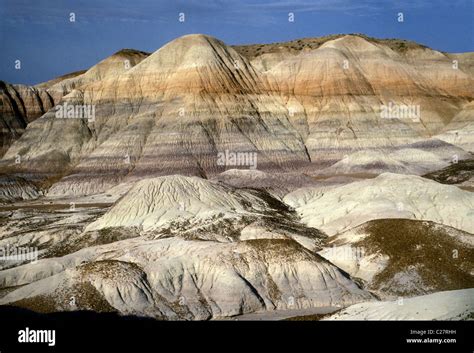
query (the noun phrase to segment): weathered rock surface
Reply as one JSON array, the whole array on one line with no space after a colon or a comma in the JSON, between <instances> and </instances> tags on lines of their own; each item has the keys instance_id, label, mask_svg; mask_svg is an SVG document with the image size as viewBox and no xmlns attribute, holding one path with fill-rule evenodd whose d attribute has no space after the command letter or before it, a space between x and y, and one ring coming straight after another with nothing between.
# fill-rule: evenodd
<instances>
[{"instance_id":1,"label":"weathered rock surface","mask_svg":"<svg viewBox=\"0 0 474 353\"><path fill-rule=\"evenodd\" d=\"M361 290L334 266L290 240L248 240L234 244L170 239L147 241L143 239L124 241L78 252L59 259L40 260L36 265L26 265L0 272L2 287L23 285L0 299L0 304L24 302L28 299L39 304L48 297L56 302L55 310L72 310L83 307L79 300L76 307L67 307L71 296L81 297L81 292L77 289L88 283L98 292L97 299L102 298L113 308L121 313L145 315L160 318L205 319L231 316L255 311L320 306L344 305L371 299L371 295Z\"/></svg>"},{"instance_id":2,"label":"weathered rock surface","mask_svg":"<svg viewBox=\"0 0 474 353\"><path fill-rule=\"evenodd\" d=\"M19 173L29 172L38 178L53 177L62 179L51 188L50 195L70 194L79 195L102 192L120 183L153 176L179 174L213 177L229 169L254 167L269 173L319 174L321 169L349 158L353 167L328 169L326 173L378 173L385 171L421 174L447 166L455 154L459 160L467 157L466 150L470 150L470 137L466 135L459 144L450 137L461 133L472 120L473 76L465 60L455 69L450 56L410 42L377 40L358 35L336 36L301 43L289 50L283 45L251 51L236 46L237 51L214 38L202 35L188 35L172 41L151 55L126 52L131 68L123 69L124 55L118 53L85 73L48 86L48 92L70 91L68 80L74 81L74 88L62 101L74 105L90 105L95 107L95 119L56 119L52 110L33 123L25 135L5 155L3 163L10 164L14 155L21 154L26 162L13 168ZM219 153L242 153L242 161L230 160L219 163ZM273 56L271 65L262 61L265 55ZM248 159L255 156L259 162L249 166ZM44 168L55 158L54 168ZM390 159L382 163L386 155Z\"/></svg>"},{"instance_id":3,"label":"weathered rock surface","mask_svg":"<svg viewBox=\"0 0 474 353\"><path fill-rule=\"evenodd\" d=\"M60 102L63 97L75 89L94 81L100 80L110 75L117 75L131 68L145 58L149 54L144 52L128 49L123 49L95 65L89 69L68 74L40 84L33 86L10 84L0 81L0 93L2 100L2 107L0 113L1 134L0 139L0 157L4 154L13 142L21 136L27 125L47 112Z\"/></svg>"},{"instance_id":4,"label":"weathered rock surface","mask_svg":"<svg viewBox=\"0 0 474 353\"><path fill-rule=\"evenodd\" d=\"M362 225L329 238L324 249L318 253L348 273L354 278L360 278L364 288L376 293L381 297L391 297L421 295L441 291L470 288L474 288L474 235L446 226L432 222L403 219L384 219L366 222Z\"/></svg>"},{"instance_id":5,"label":"weathered rock surface","mask_svg":"<svg viewBox=\"0 0 474 353\"><path fill-rule=\"evenodd\" d=\"M227 186L213 183L197 177L187 177L175 175L144 180L140 181L102 217L87 228L91 230L121 226L136 227L146 231L162 225L176 219L184 220L188 219L220 217L232 217L240 215L249 215L253 213L276 212L280 209L273 209L271 203L266 202L257 196L249 192L236 190Z\"/></svg>"},{"instance_id":6,"label":"weathered rock surface","mask_svg":"<svg viewBox=\"0 0 474 353\"><path fill-rule=\"evenodd\" d=\"M140 62L150 54L148 53L131 49L123 49L101 61L87 70L80 71L68 74L46 82L36 85L37 88L45 89L54 98L55 102L59 102L61 98L68 94L75 89L92 82L100 80L108 76L118 75L128 70Z\"/></svg>"},{"instance_id":7,"label":"weathered rock surface","mask_svg":"<svg viewBox=\"0 0 474 353\"><path fill-rule=\"evenodd\" d=\"M458 161L449 166L439 170L434 171L423 176L426 178L434 180L440 183L447 184L452 184L469 189L474 189L474 159L466 159L468 160Z\"/></svg>"},{"instance_id":8,"label":"weathered rock surface","mask_svg":"<svg viewBox=\"0 0 474 353\"><path fill-rule=\"evenodd\" d=\"M42 240L41 258L36 262L3 269L0 273L0 288L7 290L0 303L39 308L49 311L87 309L117 311L126 314L143 315L167 319L204 319L226 317L259 311L309 308L323 306L346 306L356 302L374 299L371 294L359 288L348 276L315 252L326 235L296 224L294 215L281 203L267 194L235 189L194 177L168 176L139 182L107 212L80 232L74 227L69 227L66 234L55 231L57 226L80 222L84 223L90 214L71 218L71 209L63 221L49 222L44 229L25 230L1 240L0 244L6 246ZM69 305L71 297L76 298L74 307ZM96 299L93 304L87 298L91 296Z\"/></svg>"},{"instance_id":9,"label":"weathered rock surface","mask_svg":"<svg viewBox=\"0 0 474 353\"><path fill-rule=\"evenodd\" d=\"M474 289L465 289L463 290L447 291L405 299L401 302L397 301L376 302L356 304L340 311L323 320L464 320L472 318L474 310Z\"/></svg>"},{"instance_id":10,"label":"weathered rock surface","mask_svg":"<svg viewBox=\"0 0 474 353\"><path fill-rule=\"evenodd\" d=\"M212 182L196 177L186 177L178 175L147 179L138 182L101 217L86 227L85 231L97 231L120 227L135 229L154 238L178 233L179 236L188 239L210 240L228 242L257 239L292 239L310 250L318 250L326 235L316 230L302 226L297 217L286 205L266 192L252 189L236 189L220 183Z\"/></svg>"},{"instance_id":11,"label":"weathered rock surface","mask_svg":"<svg viewBox=\"0 0 474 353\"><path fill-rule=\"evenodd\" d=\"M3 156L12 143L22 135L28 123L39 117L49 110L54 106L54 100L46 90L24 85L13 85L0 81L0 95L1 99L0 112L0 156Z\"/></svg>"},{"instance_id":12,"label":"weathered rock surface","mask_svg":"<svg viewBox=\"0 0 474 353\"><path fill-rule=\"evenodd\" d=\"M472 234L474 230L474 194L466 190L472 149L474 81L471 54L445 54L411 42L368 38L362 35L342 35L257 46L232 47L206 35L187 35L170 42L152 54L129 50L120 51L86 71L70 74L31 88L3 85L5 120L7 134L22 136L9 147L1 161L0 202L8 202L0 212L0 248L38 247L36 264L22 259L0 261L0 303L48 311L86 309L149 316L162 319L213 319L266 311L346 307L350 304L377 300L369 290L381 297L418 295L441 290L472 287ZM392 303L366 304L348 308L347 317L380 318L386 307L387 318L411 318L412 310L395 313ZM419 318L463 318L471 315L457 307L447 314L440 311ZM57 115L57 108L74 107L72 114ZM444 293L429 302L446 303ZM346 259L347 249L357 257ZM437 262L446 264L438 274ZM457 260L448 257L456 250Z\"/></svg>"},{"instance_id":13,"label":"weathered rock surface","mask_svg":"<svg viewBox=\"0 0 474 353\"><path fill-rule=\"evenodd\" d=\"M384 173L375 178L348 184L340 187L326 188L305 188L297 190L285 196L284 202L293 207L301 217L303 222L309 226L323 230L329 235L334 235L374 219L393 218L399 218L427 220L453 227L474 234L474 193L462 190L455 186L445 185L420 177L388 173Z\"/></svg>"},{"instance_id":14,"label":"weathered rock surface","mask_svg":"<svg viewBox=\"0 0 474 353\"><path fill-rule=\"evenodd\" d=\"M4 203L21 200L25 200L34 199L42 195L41 190L35 185L29 181L19 177L3 175L0 175L0 203Z\"/></svg>"}]
</instances>

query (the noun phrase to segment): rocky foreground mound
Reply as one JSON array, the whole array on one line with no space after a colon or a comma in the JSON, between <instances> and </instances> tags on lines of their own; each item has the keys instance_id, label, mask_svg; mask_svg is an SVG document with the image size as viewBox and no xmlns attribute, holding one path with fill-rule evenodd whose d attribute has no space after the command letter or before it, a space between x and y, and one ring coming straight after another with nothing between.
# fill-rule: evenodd
<instances>
[{"instance_id":1,"label":"rocky foreground mound","mask_svg":"<svg viewBox=\"0 0 474 353\"><path fill-rule=\"evenodd\" d=\"M468 288L474 288L474 235L443 225L427 221L420 221L405 219L384 219L370 221L347 231L329 238L324 249L318 253L348 273L354 278L360 278L364 288L377 293L382 297L388 297L421 295L438 291Z\"/></svg>"},{"instance_id":2,"label":"rocky foreground mound","mask_svg":"<svg viewBox=\"0 0 474 353\"><path fill-rule=\"evenodd\" d=\"M79 233L71 233L66 237L56 237L54 242L42 242L41 259L35 263L29 263L0 271L0 285L5 294L0 300L0 304L10 304L46 311L88 309L149 316L165 319L198 319L221 318L259 311L344 306L357 302L375 299L370 293L361 289L350 277L315 252L326 235L297 224L297 217L277 200L266 194L234 189L197 178L172 176L141 181L107 212ZM20 244L41 231L35 226L32 234L27 231L2 240L3 245ZM45 229L55 229L53 223ZM278 210L280 218L274 219Z\"/></svg>"},{"instance_id":3,"label":"rocky foreground mound","mask_svg":"<svg viewBox=\"0 0 474 353\"><path fill-rule=\"evenodd\" d=\"M456 223L459 228L470 228L471 193L416 176L384 174L376 178L344 185L330 185L320 188L302 188L279 200L265 191L232 187L221 182L176 175L145 179L136 183L110 207L98 208L93 204L83 209L61 209L53 213L50 208L0 212L0 246L7 249L25 245L37 247L38 261L0 262L0 304L8 304L46 312L85 309L147 316L163 319L218 319L250 314L257 315L282 310L292 312L334 311L358 303L458 289L472 288L472 265L473 237L471 233L450 227L446 223ZM401 199L412 207L401 211L395 204ZM326 211L325 198L331 201L334 214ZM338 228L342 231L330 237L316 228L326 229L331 236ZM450 314L463 317L470 315L456 310ZM415 314L411 308L401 319ZM365 214L359 203L372 212ZM425 219L437 219L438 224Z\"/></svg>"},{"instance_id":4,"label":"rocky foreground mound","mask_svg":"<svg viewBox=\"0 0 474 353\"><path fill-rule=\"evenodd\" d=\"M462 190L455 186L440 184L434 181L420 177L388 173L384 173L375 178L351 183L340 187L318 188L305 188L297 190L285 196L284 201L295 209L305 224L322 230L331 236L375 219L392 218L401 218L427 220L450 226L467 232L474 233L474 193Z\"/></svg>"},{"instance_id":5,"label":"rocky foreground mound","mask_svg":"<svg viewBox=\"0 0 474 353\"><path fill-rule=\"evenodd\" d=\"M395 301L357 304L349 307L327 318L329 320L467 320L471 319L474 311L474 289L466 289L462 290L441 292L433 294Z\"/></svg>"}]
</instances>

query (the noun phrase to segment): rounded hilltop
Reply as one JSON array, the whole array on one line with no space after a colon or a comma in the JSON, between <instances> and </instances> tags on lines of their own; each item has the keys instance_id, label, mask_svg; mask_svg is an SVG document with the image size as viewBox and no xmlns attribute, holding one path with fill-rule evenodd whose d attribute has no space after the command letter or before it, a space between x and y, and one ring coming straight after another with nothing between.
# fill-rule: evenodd
<instances>
[{"instance_id":1,"label":"rounded hilltop","mask_svg":"<svg viewBox=\"0 0 474 353\"><path fill-rule=\"evenodd\" d=\"M234 45L233 48L240 54L246 57L250 60L261 55L271 53L295 53L306 50L313 50L317 49L327 42L343 38L360 38L374 44L380 44L385 45L397 52L405 52L411 49L430 49L426 46L412 41L392 38L388 39L381 39L370 37L364 34L358 33L354 33L352 34L336 34L318 37L312 37L302 38L284 42L279 42L264 44Z\"/></svg>"}]
</instances>

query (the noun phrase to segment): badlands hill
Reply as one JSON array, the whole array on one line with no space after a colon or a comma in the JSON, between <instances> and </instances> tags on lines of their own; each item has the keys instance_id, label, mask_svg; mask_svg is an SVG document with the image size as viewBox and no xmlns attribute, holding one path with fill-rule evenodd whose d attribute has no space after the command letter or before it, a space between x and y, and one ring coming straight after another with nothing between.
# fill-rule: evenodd
<instances>
[{"instance_id":1,"label":"badlands hill","mask_svg":"<svg viewBox=\"0 0 474 353\"><path fill-rule=\"evenodd\" d=\"M329 238L325 249L318 253L348 273L354 278L360 278L365 288L377 293L381 297L388 297L420 295L438 291L470 288L474 288L474 277L472 273L474 266L474 236L470 233L465 232L437 223L404 219L384 219L371 221Z\"/></svg>"},{"instance_id":2,"label":"badlands hill","mask_svg":"<svg viewBox=\"0 0 474 353\"><path fill-rule=\"evenodd\" d=\"M4 155L10 145L21 136L29 123L44 114L53 107L55 103L52 96L45 90L24 85L12 85L0 80L0 95L1 99L0 114L0 156Z\"/></svg>"},{"instance_id":3,"label":"badlands hill","mask_svg":"<svg viewBox=\"0 0 474 353\"><path fill-rule=\"evenodd\" d=\"M233 46L239 53L248 58L251 59L264 54L279 52L290 52L297 53L305 48L308 50L313 50L318 48L327 41L334 40L346 36L346 34L334 34L320 37L303 38L285 42L279 42L267 44L259 44L241 45ZM367 36L362 33L353 33L348 35L361 37L362 38L373 43L386 45L396 52L403 53L413 49L428 49L428 47L412 41L400 39L379 39Z\"/></svg>"},{"instance_id":4,"label":"badlands hill","mask_svg":"<svg viewBox=\"0 0 474 353\"><path fill-rule=\"evenodd\" d=\"M264 193L232 188L198 178L169 176L140 181L109 210L91 223L91 213L83 214L69 211L52 217L43 215L31 229L19 211L7 227L19 231L0 241L0 245L12 247L21 244L37 244L40 248L40 260L35 263L19 263L12 267L4 266L0 272L0 304L10 304L42 311L90 309L100 311L117 311L124 314L144 315L162 319L202 319L221 318L259 311L294 309L316 309L320 307L347 306L356 302L375 300L370 293L361 289L348 275L316 253L325 234L296 224L297 217L279 201ZM74 305L70 305L70 297L75 298Z\"/></svg>"},{"instance_id":5,"label":"badlands hill","mask_svg":"<svg viewBox=\"0 0 474 353\"><path fill-rule=\"evenodd\" d=\"M426 174L424 177L435 180L438 182L446 184L456 184L467 189L472 191L474 187L474 160L465 160L436 171Z\"/></svg>"},{"instance_id":6,"label":"badlands hill","mask_svg":"<svg viewBox=\"0 0 474 353\"><path fill-rule=\"evenodd\" d=\"M73 90L82 86L88 83L100 80L110 75L117 75L136 65L149 55L149 53L144 52L131 49L123 49L101 61L87 70L79 71L36 85L36 88L46 89L48 93L54 97L56 102L59 102L61 98L69 93Z\"/></svg>"},{"instance_id":7,"label":"badlands hill","mask_svg":"<svg viewBox=\"0 0 474 353\"><path fill-rule=\"evenodd\" d=\"M119 52L83 73L39 85L37 89L44 89L60 104L95 106L94 119L58 119L53 108L30 124L21 138L9 148L2 160L2 167L20 176L53 184L49 195L82 195L102 192L122 182L130 182L146 177L174 174L194 175L209 178L233 168L250 168L245 162L223 165L218 162L218 154L228 151L258 156L258 169L264 172L301 175L396 172L422 174L447 166L455 156L459 160L470 158L471 135L464 132L472 130L473 77L468 55L457 56L458 66L453 68L453 56L410 42L372 39L361 35L344 35L284 44L264 45L254 50L247 47L231 47L216 39L205 35L188 35L170 42L152 54L129 50ZM414 107L409 116L397 115L386 107ZM15 164L14 158L20 154L23 163Z\"/></svg>"},{"instance_id":8,"label":"badlands hill","mask_svg":"<svg viewBox=\"0 0 474 353\"><path fill-rule=\"evenodd\" d=\"M118 74L122 71L134 66L149 54L147 53L129 49L124 49L103 60L89 69L71 73L34 86L18 85L12 85L0 80L0 94L2 101L2 109L0 113L1 134L0 139L0 156L2 156L13 142L20 137L29 123L40 117L60 102L62 98L73 90L87 83L102 79L108 75Z\"/></svg>"},{"instance_id":9,"label":"badlands hill","mask_svg":"<svg viewBox=\"0 0 474 353\"><path fill-rule=\"evenodd\" d=\"M289 310L304 313L319 313L344 308L370 308L377 298L389 299L395 295L404 297L453 289L472 288L472 234L444 225L450 223L469 230L472 208L471 193L419 177L385 174L369 181L314 188L305 187L291 193L281 201L262 190L235 188L216 181L175 175L144 179L136 183L110 207L98 208L94 204L52 212L52 204L0 211L0 247L34 246L38 248L38 261L0 261L0 303L46 312L84 309L154 317L160 319L218 319L253 313L258 314ZM467 316L472 306L464 306L435 315ZM398 200L415 201L405 213L393 204ZM336 219L332 219L323 199L326 192L333 205ZM386 304L388 313L391 303L379 302L374 315L382 315ZM418 317L413 307L408 306L400 317ZM334 229L348 229L329 238L316 228L328 230L332 234ZM317 222L313 224L307 220L311 209ZM361 214L365 203L371 213ZM358 189L364 197L355 198L354 194ZM398 185L402 188L396 193L389 192ZM454 200L442 207L447 197ZM437 219L439 225L423 219ZM363 183L371 183L365 191ZM387 219L401 216L406 219ZM370 222L357 225L366 219ZM326 228L324 218L329 220Z\"/></svg>"},{"instance_id":10,"label":"badlands hill","mask_svg":"<svg viewBox=\"0 0 474 353\"><path fill-rule=\"evenodd\" d=\"M111 311L166 320L221 319L231 318L308 316L334 313L328 318L383 319L472 319L474 206L472 156L474 141L474 77L472 53L448 54L403 40L379 40L360 35L340 35L263 45L233 47L207 35L188 35L176 39L150 54L129 49L118 52L85 71L77 72L32 87L2 84L2 147L5 152L0 162L0 249L27 248L26 255L0 259L0 305L12 305L45 312L79 310ZM402 309L392 300L398 296L407 302ZM73 114L57 114L72 106Z\"/></svg>"},{"instance_id":11,"label":"badlands hill","mask_svg":"<svg viewBox=\"0 0 474 353\"><path fill-rule=\"evenodd\" d=\"M434 181L420 177L388 173L384 173L375 178L351 183L338 187L329 187L323 188L313 187L299 189L286 195L283 200L287 204L293 207L300 216L303 222L309 226L323 230L329 235L334 235L374 219L394 218L417 219L427 220L451 226L470 233L474 233L474 196L472 192L462 190L455 186L440 184Z\"/></svg>"}]
</instances>

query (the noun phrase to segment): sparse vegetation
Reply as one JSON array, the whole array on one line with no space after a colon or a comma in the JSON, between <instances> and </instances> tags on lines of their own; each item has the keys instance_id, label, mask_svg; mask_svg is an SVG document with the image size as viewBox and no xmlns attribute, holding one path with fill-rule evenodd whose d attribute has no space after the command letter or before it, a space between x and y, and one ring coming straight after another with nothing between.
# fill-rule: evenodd
<instances>
[{"instance_id":1,"label":"sparse vegetation","mask_svg":"<svg viewBox=\"0 0 474 353\"><path fill-rule=\"evenodd\" d=\"M266 44L238 45L233 47L238 53L251 60L263 54L285 52L296 53L304 49L315 50L328 41L340 38L347 34L337 34L333 35L310 38L306 38L285 42L281 42ZM411 49L425 49L429 47L414 42L400 39L380 39L369 37L363 34L357 33L355 34L351 34L365 39L373 43L386 45L396 52L404 53Z\"/></svg>"},{"instance_id":2,"label":"sparse vegetation","mask_svg":"<svg viewBox=\"0 0 474 353\"><path fill-rule=\"evenodd\" d=\"M285 321L319 321L326 317L328 317L342 310L343 309L339 309L330 313L324 314L318 314L306 315L291 317L284 320Z\"/></svg>"},{"instance_id":3,"label":"sparse vegetation","mask_svg":"<svg viewBox=\"0 0 474 353\"><path fill-rule=\"evenodd\" d=\"M474 248L457 240L448 233L449 227L441 227L434 222L400 219L386 219L368 222L365 231L370 235L353 245L357 247L363 247L368 254L381 253L389 256L389 262L383 271L376 275L370 289L383 290L398 295L419 295L439 291L461 289L474 287L474 277L470 273L474 267ZM399 275L406 275L412 280L417 279L422 282L413 286L409 283L395 285Z\"/></svg>"},{"instance_id":4,"label":"sparse vegetation","mask_svg":"<svg viewBox=\"0 0 474 353\"><path fill-rule=\"evenodd\" d=\"M139 236L137 229L129 228L113 227L115 228L106 228L96 231L84 232L86 233L79 232L72 234L66 242L53 245L48 251L48 257L60 257L80 250L81 249L88 247L107 244Z\"/></svg>"},{"instance_id":5,"label":"sparse vegetation","mask_svg":"<svg viewBox=\"0 0 474 353\"><path fill-rule=\"evenodd\" d=\"M440 170L429 173L423 176L426 178L434 180L440 183L447 184L457 184L462 183L469 180L474 177L474 159L472 159L459 161L458 163L454 163L447 167Z\"/></svg>"},{"instance_id":6,"label":"sparse vegetation","mask_svg":"<svg viewBox=\"0 0 474 353\"><path fill-rule=\"evenodd\" d=\"M59 309L57 302L57 299L50 296L45 296L42 295L38 296L27 298L22 299L12 303L10 305L22 308L32 310L39 313L50 313L58 311Z\"/></svg>"},{"instance_id":7,"label":"sparse vegetation","mask_svg":"<svg viewBox=\"0 0 474 353\"><path fill-rule=\"evenodd\" d=\"M91 283L87 282L81 282L73 287L69 296L68 294L69 299L74 296L76 306L82 310L91 310L97 312L117 312L117 310L109 304L105 298L97 290Z\"/></svg>"}]
</instances>

